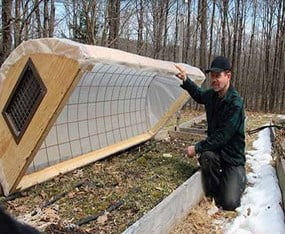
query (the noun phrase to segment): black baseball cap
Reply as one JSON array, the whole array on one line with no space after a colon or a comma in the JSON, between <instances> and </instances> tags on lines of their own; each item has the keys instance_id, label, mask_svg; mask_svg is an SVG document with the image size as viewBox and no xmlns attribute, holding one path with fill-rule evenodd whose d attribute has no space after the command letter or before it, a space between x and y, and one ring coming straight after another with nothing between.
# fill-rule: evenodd
<instances>
[{"instance_id":1,"label":"black baseball cap","mask_svg":"<svg viewBox=\"0 0 285 234\"><path fill-rule=\"evenodd\" d=\"M219 57L215 57L211 64L210 68L205 71L206 73L213 72L220 72L228 70L231 70L231 66L228 59L226 57L222 56L217 56Z\"/></svg>"}]
</instances>

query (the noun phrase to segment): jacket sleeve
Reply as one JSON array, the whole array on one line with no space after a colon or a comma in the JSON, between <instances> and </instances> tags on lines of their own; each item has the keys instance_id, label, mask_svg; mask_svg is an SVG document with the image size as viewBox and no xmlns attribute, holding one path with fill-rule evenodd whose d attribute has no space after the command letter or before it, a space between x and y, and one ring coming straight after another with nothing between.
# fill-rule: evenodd
<instances>
[{"instance_id":1,"label":"jacket sleeve","mask_svg":"<svg viewBox=\"0 0 285 234\"><path fill-rule=\"evenodd\" d=\"M233 104L229 109L228 113L224 119L221 124L221 127L215 131L212 135L207 137L206 139L201 141L196 144L195 145L195 149L196 153L201 153L206 151L210 151L214 150L219 149L225 145L232 137L238 129L242 120L242 111L243 106L239 104Z\"/></svg>"},{"instance_id":2,"label":"jacket sleeve","mask_svg":"<svg viewBox=\"0 0 285 234\"><path fill-rule=\"evenodd\" d=\"M206 97L206 91L205 91L199 87L188 77L187 77L185 81L184 80L181 86L181 87L186 90L195 101L201 104L205 104L206 100L205 95Z\"/></svg>"}]
</instances>

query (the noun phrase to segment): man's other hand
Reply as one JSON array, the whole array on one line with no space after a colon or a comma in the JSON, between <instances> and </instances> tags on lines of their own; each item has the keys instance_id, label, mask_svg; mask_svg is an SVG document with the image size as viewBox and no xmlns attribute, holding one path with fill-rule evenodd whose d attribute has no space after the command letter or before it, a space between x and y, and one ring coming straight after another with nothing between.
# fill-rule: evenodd
<instances>
[{"instance_id":1,"label":"man's other hand","mask_svg":"<svg viewBox=\"0 0 285 234\"><path fill-rule=\"evenodd\" d=\"M176 74L176 75L180 80L185 81L187 77L186 71L184 67L180 65L174 64L174 65L179 72L179 73Z\"/></svg>"},{"instance_id":2,"label":"man's other hand","mask_svg":"<svg viewBox=\"0 0 285 234\"><path fill-rule=\"evenodd\" d=\"M195 156L196 154L195 147L193 146L189 146L186 151L187 152L187 156L191 158Z\"/></svg>"}]
</instances>

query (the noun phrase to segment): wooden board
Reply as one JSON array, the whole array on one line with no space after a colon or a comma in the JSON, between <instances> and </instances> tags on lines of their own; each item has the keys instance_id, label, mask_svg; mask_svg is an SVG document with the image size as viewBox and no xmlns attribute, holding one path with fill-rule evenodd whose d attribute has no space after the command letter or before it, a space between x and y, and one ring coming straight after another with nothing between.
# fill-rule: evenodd
<instances>
[{"instance_id":1,"label":"wooden board","mask_svg":"<svg viewBox=\"0 0 285 234\"><path fill-rule=\"evenodd\" d=\"M190 128L183 127L182 129L180 126L179 131L182 132L186 132L195 134L199 134L202 135L207 136L206 131L206 129L192 127Z\"/></svg>"},{"instance_id":2,"label":"wooden board","mask_svg":"<svg viewBox=\"0 0 285 234\"><path fill-rule=\"evenodd\" d=\"M202 135L204 134L198 134L186 132L178 131L170 131L168 132L170 137L173 138L177 138L183 140L189 141L190 140L195 141L197 142L202 140L206 138L206 134Z\"/></svg>"},{"instance_id":3,"label":"wooden board","mask_svg":"<svg viewBox=\"0 0 285 234\"><path fill-rule=\"evenodd\" d=\"M80 66L78 62L74 60L65 57L48 54L34 54L30 56L39 74L47 89L47 92L26 130L19 144L16 143L2 115L0 117L0 178L3 191L6 196L13 191L21 179L30 163L36 154L44 139L44 137L47 133L51 124L58 116L60 108L64 105L63 101L66 96L66 94L74 85L74 81L80 70ZM27 55L9 68L6 78L4 82L0 99L0 110L2 111L9 97L11 92L15 85L28 59Z\"/></svg>"}]
</instances>

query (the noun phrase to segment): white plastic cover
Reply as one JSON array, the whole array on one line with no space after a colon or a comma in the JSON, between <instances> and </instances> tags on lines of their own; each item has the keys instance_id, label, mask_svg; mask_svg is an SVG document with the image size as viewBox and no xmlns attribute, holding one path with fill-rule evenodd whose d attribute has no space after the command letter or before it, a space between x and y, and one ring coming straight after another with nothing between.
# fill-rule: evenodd
<instances>
[{"instance_id":1,"label":"white plastic cover","mask_svg":"<svg viewBox=\"0 0 285 234\"><path fill-rule=\"evenodd\" d=\"M160 73L172 75L176 74L177 72L173 62L158 60L125 52L120 50L97 46L81 44L67 39L49 38L43 38L39 39L33 39L22 43L13 51L2 65L0 71L0 80L5 80L5 74L10 66L16 62L22 57L26 55L39 53L43 53L60 55L77 60L81 65L99 62L105 64L121 64L139 69L148 70ZM205 77L203 73L198 68L185 64L183 64L188 74L191 76L192 80L196 81L201 84Z\"/></svg>"}]
</instances>

